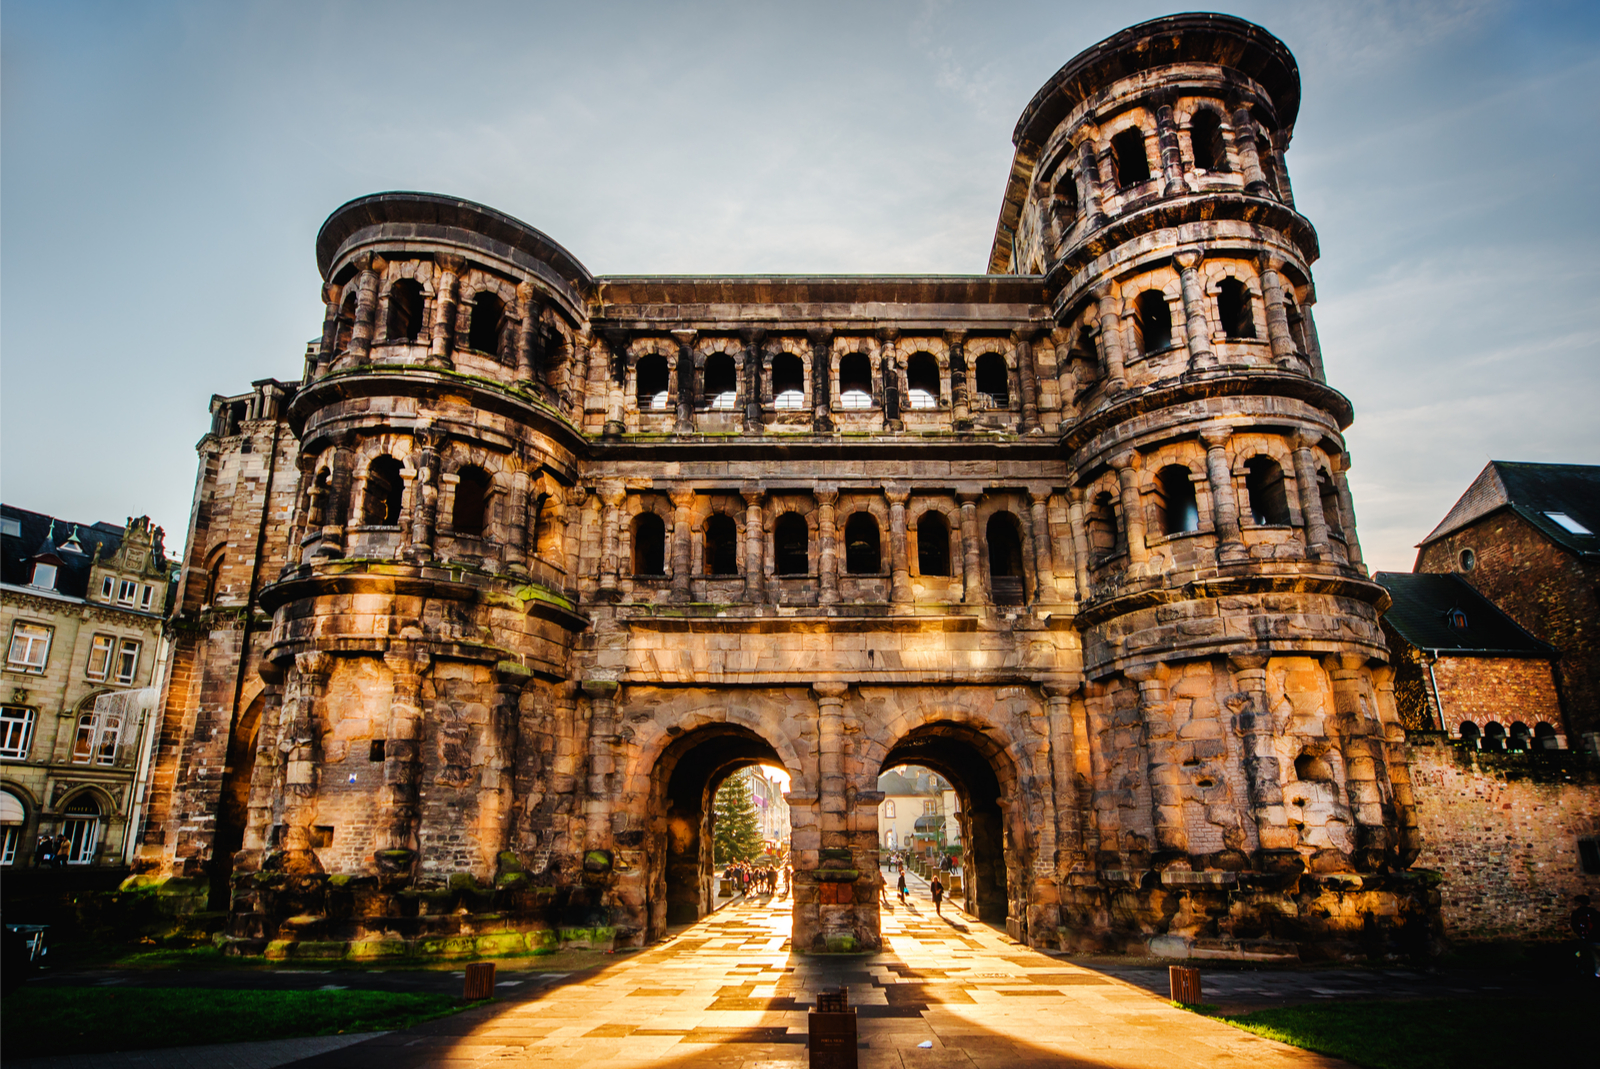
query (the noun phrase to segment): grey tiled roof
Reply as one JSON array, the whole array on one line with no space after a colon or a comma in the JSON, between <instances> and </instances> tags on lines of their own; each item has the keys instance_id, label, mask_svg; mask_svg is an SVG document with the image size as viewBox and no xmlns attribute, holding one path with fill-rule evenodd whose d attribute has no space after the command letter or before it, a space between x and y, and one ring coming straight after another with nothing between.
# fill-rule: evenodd
<instances>
[{"instance_id":1,"label":"grey tiled roof","mask_svg":"<svg viewBox=\"0 0 1600 1069\"><path fill-rule=\"evenodd\" d=\"M1554 648L1529 634L1457 575L1447 574L1377 572L1372 578L1390 592L1394 605L1384 614L1383 621L1411 645L1424 650L1451 651L1466 655L1555 656ZM1467 624L1463 629L1452 626L1451 615L1458 610Z\"/></svg>"}]
</instances>

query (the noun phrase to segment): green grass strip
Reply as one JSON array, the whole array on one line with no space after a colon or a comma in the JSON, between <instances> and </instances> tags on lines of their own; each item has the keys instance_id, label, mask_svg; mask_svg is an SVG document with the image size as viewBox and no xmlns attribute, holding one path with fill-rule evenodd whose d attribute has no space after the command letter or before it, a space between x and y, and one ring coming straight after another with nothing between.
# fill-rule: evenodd
<instances>
[{"instance_id":1,"label":"green grass strip","mask_svg":"<svg viewBox=\"0 0 1600 1069\"><path fill-rule=\"evenodd\" d=\"M91 1053L400 1029L466 1008L462 1001L444 994L367 991L277 991L188 988L85 988L30 985L6 997L0 1021L0 1046L6 1059L45 1055Z\"/></svg>"},{"instance_id":2,"label":"green grass strip","mask_svg":"<svg viewBox=\"0 0 1600 1069\"><path fill-rule=\"evenodd\" d=\"M1575 993L1573 999L1498 999L1328 1002L1271 1009L1220 1018L1231 1024L1269 1039L1340 1058L1370 1069L1498 1069L1523 1064L1536 1055L1540 1063L1561 1066L1591 1064L1595 1054L1593 995L1586 999Z\"/></svg>"}]
</instances>

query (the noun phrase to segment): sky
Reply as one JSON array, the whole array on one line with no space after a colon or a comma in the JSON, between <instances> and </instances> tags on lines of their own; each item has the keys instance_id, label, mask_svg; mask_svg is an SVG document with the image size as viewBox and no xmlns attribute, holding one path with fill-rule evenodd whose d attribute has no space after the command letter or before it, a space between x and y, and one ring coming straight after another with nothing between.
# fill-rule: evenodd
<instances>
[{"instance_id":1,"label":"sky","mask_svg":"<svg viewBox=\"0 0 1600 1069\"><path fill-rule=\"evenodd\" d=\"M1125 26L1183 9L1145 2L689 2L102 2L7 0L0 15L0 495L9 504L89 523L147 513L182 543L210 395L245 392L253 379L295 377L322 320L313 245L320 222L347 199L392 188L442 192L489 204L551 234L596 273L982 273L1012 156L1011 129L1034 92L1072 56ZM1600 3L1473 0L1330 0L1219 5L1276 33L1299 60L1304 99L1287 159L1298 206L1320 232L1316 317L1330 382L1353 400L1351 488L1369 567L1409 571L1414 549L1489 459L1600 464Z\"/></svg>"}]
</instances>

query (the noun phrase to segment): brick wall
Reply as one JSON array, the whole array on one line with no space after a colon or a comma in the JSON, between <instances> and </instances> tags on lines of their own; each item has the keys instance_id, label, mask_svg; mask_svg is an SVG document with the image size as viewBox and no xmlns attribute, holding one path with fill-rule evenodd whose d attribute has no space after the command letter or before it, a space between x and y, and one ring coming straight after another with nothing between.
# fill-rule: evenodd
<instances>
[{"instance_id":1,"label":"brick wall","mask_svg":"<svg viewBox=\"0 0 1600 1069\"><path fill-rule=\"evenodd\" d=\"M1564 938L1574 894L1600 895L1600 875L1583 874L1578 855L1578 839L1600 836L1600 773L1579 754L1505 755L1477 753L1433 735L1416 733L1407 749L1423 848L1415 867L1441 872L1441 915L1452 939Z\"/></svg>"},{"instance_id":2,"label":"brick wall","mask_svg":"<svg viewBox=\"0 0 1600 1069\"><path fill-rule=\"evenodd\" d=\"M1532 729L1537 722L1545 722L1561 732L1560 706L1551 664L1548 660L1531 658L1441 656L1432 669L1443 711L1443 725L1452 735L1459 734L1460 723L1470 720L1481 729L1490 721L1497 722L1508 731L1513 723L1520 722Z\"/></svg>"}]
</instances>

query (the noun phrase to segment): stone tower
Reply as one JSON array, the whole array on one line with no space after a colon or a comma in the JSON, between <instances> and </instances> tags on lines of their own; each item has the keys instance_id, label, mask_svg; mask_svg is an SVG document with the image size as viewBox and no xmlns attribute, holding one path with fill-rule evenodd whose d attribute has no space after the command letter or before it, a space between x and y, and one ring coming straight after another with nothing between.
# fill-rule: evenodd
<instances>
[{"instance_id":1,"label":"stone tower","mask_svg":"<svg viewBox=\"0 0 1600 1069\"><path fill-rule=\"evenodd\" d=\"M231 905L233 938L278 954L480 953L578 940L647 941L711 908L710 796L732 770L766 761L792 776L795 948L838 951L878 945L877 775L908 761L939 771L959 794L965 908L1037 946L1151 946L1172 954L1387 951L1427 931L1427 895L1411 873L1415 823L1378 614L1386 596L1363 569L1345 477L1350 404L1326 384L1311 317L1315 231L1294 209L1283 159L1298 106L1298 71L1285 46L1256 26L1222 15L1180 15L1133 27L1084 52L1053 77L1026 108L987 275L948 277L596 277L542 232L486 207L432 194L381 193L338 208L317 236L327 313L302 381L215 403L223 417L206 439L182 605L193 621L181 684L169 689L161 776L175 785L147 834L148 861L169 877L209 878ZM246 468L260 520L237 515Z\"/></svg>"}]
</instances>

